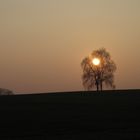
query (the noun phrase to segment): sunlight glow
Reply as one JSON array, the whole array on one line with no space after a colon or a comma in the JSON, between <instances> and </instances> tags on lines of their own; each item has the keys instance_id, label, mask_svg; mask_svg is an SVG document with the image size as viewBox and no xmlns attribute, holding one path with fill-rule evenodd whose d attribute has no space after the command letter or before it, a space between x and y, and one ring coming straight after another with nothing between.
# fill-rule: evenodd
<instances>
[{"instance_id":1,"label":"sunlight glow","mask_svg":"<svg viewBox=\"0 0 140 140\"><path fill-rule=\"evenodd\" d=\"M93 64L97 66L98 65L100 64L100 60L98 58L94 58L92 61Z\"/></svg>"}]
</instances>

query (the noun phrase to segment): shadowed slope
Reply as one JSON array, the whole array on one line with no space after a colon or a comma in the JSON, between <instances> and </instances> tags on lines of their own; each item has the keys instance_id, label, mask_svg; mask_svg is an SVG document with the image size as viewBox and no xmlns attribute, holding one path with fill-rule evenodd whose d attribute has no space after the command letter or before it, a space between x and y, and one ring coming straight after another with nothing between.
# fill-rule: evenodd
<instances>
[{"instance_id":1,"label":"shadowed slope","mask_svg":"<svg viewBox=\"0 0 140 140\"><path fill-rule=\"evenodd\" d=\"M140 139L140 108L140 90L127 90L121 91L114 91L92 92L77 92L57 93L43 94L4 96L0 96L0 110L1 114L0 119L1 119L0 128L0 137L3 139L17 139L15 138L26 139L52 138L57 139L87 139L99 138L101 139L105 138L109 139L134 138L135 136Z\"/></svg>"}]
</instances>

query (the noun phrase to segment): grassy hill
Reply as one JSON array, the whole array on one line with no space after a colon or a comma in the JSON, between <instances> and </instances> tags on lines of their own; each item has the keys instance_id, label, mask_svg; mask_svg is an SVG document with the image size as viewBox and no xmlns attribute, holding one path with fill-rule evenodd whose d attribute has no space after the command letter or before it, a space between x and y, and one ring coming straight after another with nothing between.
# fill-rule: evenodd
<instances>
[{"instance_id":1,"label":"grassy hill","mask_svg":"<svg viewBox=\"0 0 140 140\"><path fill-rule=\"evenodd\" d=\"M46 139L66 140L69 139L73 140L82 139L100 140L105 139L112 140L136 139L140 139L140 90L115 90L117 91L89 92L76 92L39 94L19 95L0 96L0 139L5 140L16 140L28 140L35 139L39 140Z\"/></svg>"}]
</instances>

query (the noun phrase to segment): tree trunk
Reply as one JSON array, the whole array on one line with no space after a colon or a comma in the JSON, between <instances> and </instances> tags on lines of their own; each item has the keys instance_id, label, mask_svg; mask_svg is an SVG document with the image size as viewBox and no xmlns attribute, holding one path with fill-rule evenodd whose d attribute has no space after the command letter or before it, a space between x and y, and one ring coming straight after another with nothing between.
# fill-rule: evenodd
<instances>
[{"instance_id":1,"label":"tree trunk","mask_svg":"<svg viewBox=\"0 0 140 140\"><path fill-rule=\"evenodd\" d=\"M100 82L100 86L101 92L103 88L102 81Z\"/></svg>"},{"instance_id":2,"label":"tree trunk","mask_svg":"<svg viewBox=\"0 0 140 140\"><path fill-rule=\"evenodd\" d=\"M99 83L97 83L96 87L97 85L97 91L99 91Z\"/></svg>"},{"instance_id":3,"label":"tree trunk","mask_svg":"<svg viewBox=\"0 0 140 140\"><path fill-rule=\"evenodd\" d=\"M98 92L99 90L99 83L97 79L96 78L96 83L95 83L97 90Z\"/></svg>"}]
</instances>

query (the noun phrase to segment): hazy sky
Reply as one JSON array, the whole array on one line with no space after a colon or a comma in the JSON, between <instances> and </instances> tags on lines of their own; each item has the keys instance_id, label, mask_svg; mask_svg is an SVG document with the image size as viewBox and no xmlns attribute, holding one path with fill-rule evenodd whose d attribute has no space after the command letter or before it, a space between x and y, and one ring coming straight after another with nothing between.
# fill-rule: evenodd
<instances>
[{"instance_id":1,"label":"hazy sky","mask_svg":"<svg viewBox=\"0 0 140 140\"><path fill-rule=\"evenodd\" d=\"M118 68L115 77L115 81L117 89L136 88L140 88L140 9L140 0L0 0L0 87L11 89L17 93L42 92L68 91L79 90L83 90L82 81L81 79L82 71L80 64L83 58L90 54L92 51L101 47L105 47L111 54L112 58L116 63Z\"/></svg>"}]
</instances>

